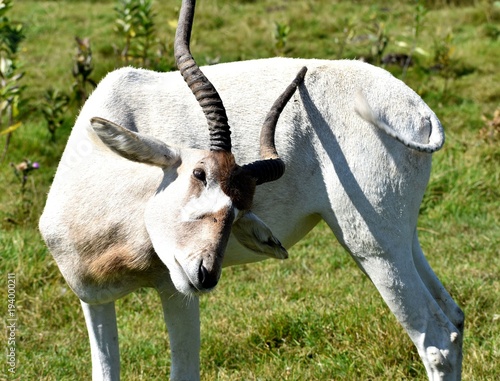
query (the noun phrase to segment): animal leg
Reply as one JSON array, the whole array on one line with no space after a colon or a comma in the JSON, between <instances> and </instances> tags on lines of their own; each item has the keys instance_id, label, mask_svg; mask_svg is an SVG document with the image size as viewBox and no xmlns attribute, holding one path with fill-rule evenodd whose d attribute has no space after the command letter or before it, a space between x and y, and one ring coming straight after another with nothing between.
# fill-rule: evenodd
<instances>
[{"instance_id":1,"label":"animal leg","mask_svg":"<svg viewBox=\"0 0 500 381\"><path fill-rule=\"evenodd\" d=\"M199 301L197 297L186 298L186 297L177 293L173 295L168 292L160 292L164 316L169 335L171 352L171 367L170 380L175 381L200 381L199 350L200 352L200 330Z\"/></svg>"},{"instance_id":2,"label":"animal leg","mask_svg":"<svg viewBox=\"0 0 500 381\"><path fill-rule=\"evenodd\" d=\"M118 381L120 378L120 365L118 336L115 307L114 301L105 304L93 305L81 301L90 341L92 361L92 381Z\"/></svg>"},{"instance_id":3,"label":"animal leg","mask_svg":"<svg viewBox=\"0 0 500 381\"><path fill-rule=\"evenodd\" d=\"M391 244L385 250L379 247L367 255L354 255L359 265L370 278L377 288L388 306L407 332L414 343L425 366L430 381L456 381L461 379L461 333L448 318L422 281L418 272L413 264L411 248L408 244L404 246ZM371 248L379 244L371 242Z\"/></svg>"},{"instance_id":4,"label":"animal leg","mask_svg":"<svg viewBox=\"0 0 500 381\"><path fill-rule=\"evenodd\" d=\"M416 267L421 279L433 297L450 320L460 332L461 336L463 336L464 324L464 313L452 298L435 274L424 255L420 246L417 234L415 230L412 249L413 259Z\"/></svg>"}]
</instances>

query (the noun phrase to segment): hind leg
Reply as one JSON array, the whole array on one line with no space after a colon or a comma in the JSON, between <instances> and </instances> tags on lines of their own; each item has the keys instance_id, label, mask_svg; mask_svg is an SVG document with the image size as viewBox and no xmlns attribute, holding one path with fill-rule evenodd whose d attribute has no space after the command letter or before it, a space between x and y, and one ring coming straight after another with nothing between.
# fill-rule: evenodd
<instances>
[{"instance_id":1,"label":"hind leg","mask_svg":"<svg viewBox=\"0 0 500 381\"><path fill-rule=\"evenodd\" d=\"M464 324L464 313L455 302L439 280L430 266L422 251L418 238L417 232L415 231L413 239L413 245L412 249L413 259L417 270L423 282L442 310L463 336Z\"/></svg>"},{"instance_id":2,"label":"hind leg","mask_svg":"<svg viewBox=\"0 0 500 381\"><path fill-rule=\"evenodd\" d=\"M461 333L449 319L424 284L413 262L412 254L411 239L406 240L400 239L401 245L393 241L382 246L373 239L361 246L370 249L368 253L351 253L361 268L370 278L388 306L407 332L415 345L426 369L430 381L452 381L460 380L461 374Z\"/></svg>"}]
</instances>

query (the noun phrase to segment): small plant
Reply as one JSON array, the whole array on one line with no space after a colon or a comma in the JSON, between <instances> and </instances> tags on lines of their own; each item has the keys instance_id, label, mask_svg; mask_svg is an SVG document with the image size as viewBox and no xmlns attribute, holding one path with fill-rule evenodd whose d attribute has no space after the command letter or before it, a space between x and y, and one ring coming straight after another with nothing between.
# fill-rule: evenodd
<instances>
[{"instance_id":1,"label":"small plant","mask_svg":"<svg viewBox=\"0 0 500 381\"><path fill-rule=\"evenodd\" d=\"M80 106L87 100L88 94L91 90L97 86L96 82L90 77L93 70L93 66L91 46L89 38L84 38L74 37L77 45L77 51L73 67L73 75L76 81L73 85L73 92L77 101Z\"/></svg>"},{"instance_id":2,"label":"small plant","mask_svg":"<svg viewBox=\"0 0 500 381\"><path fill-rule=\"evenodd\" d=\"M115 31L124 38L124 44L122 49L120 49L120 56L126 65L129 60L129 50L131 49L132 41L137 36L136 27L136 17L138 5L137 1L131 0L120 0L115 8L115 12L117 13L117 18L115 22Z\"/></svg>"},{"instance_id":3,"label":"small plant","mask_svg":"<svg viewBox=\"0 0 500 381\"><path fill-rule=\"evenodd\" d=\"M156 40L156 32L155 25L153 20L155 15L152 8L153 0L119 0L115 10L117 14L117 18L115 24L115 31L124 38L123 47L119 51L119 55L126 66L133 60L138 60L142 66L147 67L151 66L151 49Z\"/></svg>"},{"instance_id":4,"label":"small plant","mask_svg":"<svg viewBox=\"0 0 500 381\"><path fill-rule=\"evenodd\" d=\"M342 59L344 56L344 50L346 46L350 44L353 40L355 36L356 22L354 18L346 18L342 20L341 29L342 27L342 39L335 39L335 43L339 46L339 51L337 55L337 59Z\"/></svg>"},{"instance_id":5,"label":"small plant","mask_svg":"<svg viewBox=\"0 0 500 381\"><path fill-rule=\"evenodd\" d=\"M444 79L443 95L446 95L448 89L448 85L450 80L456 77L456 73L455 68L456 64L454 59L452 58L455 48L452 44L453 40L453 36L450 31L445 38L441 38L434 40L434 46L433 44L434 54L434 62L431 69Z\"/></svg>"},{"instance_id":6,"label":"small plant","mask_svg":"<svg viewBox=\"0 0 500 381\"><path fill-rule=\"evenodd\" d=\"M154 22L153 23L154 14L152 10L152 0L144 0L139 2L139 7L137 17L140 33L137 48L137 56L140 60L142 65L146 67L150 67L150 50L155 41L155 36L156 32Z\"/></svg>"},{"instance_id":7,"label":"small plant","mask_svg":"<svg viewBox=\"0 0 500 381\"><path fill-rule=\"evenodd\" d=\"M421 0L417 0L415 7L413 28L412 39L412 46L405 63L403 68L402 77L402 81L405 78L409 67L412 61L413 56L418 49L417 46L424 20L427 14L428 10L425 6Z\"/></svg>"},{"instance_id":8,"label":"small plant","mask_svg":"<svg viewBox=\"0 0 500 381\"><path fill-rule=\"evenodd\" d=\"M383 55L386 49L389 42L389 38L386 32L385 25L384 23L374 23L371 29L371 33L369 35L369 39L371 42L371 50L370 55L376 65L381 65Z\"/></svg>"},{"instance_id":9,"label":"small plant","mask_svg":"<svg viewBox=\"0 0 500 381\"><path fill-rule=\"evenodd\" d=\"M285 54L285 49L287 44L288 38L290 31L290 26L287 24L275 22L275 26L273 34L275 49L277 55L282 56Z\"/></svg>"},{"instance_id":10,"label":"small plant","mask_svg":"<svg viewBox=\"0 0 500 381\"><path fill-rule=\"evenodd\" d=\"M21 42L24 38L23 25L12 21L6 15L12 6L12 0L0 0L0 130L3 126L7 126L4 130L0 132L0 136L6 135L4 148L0 158L0 162L3 161L7 153L12 134L22 124L16 121L19 114L18 108L21 94L24 89L19 83L24 73L18 71L18 63L16 57Z\"/></svg>"},{"instance_id":11,"label":"small plant","mask_svg":"<svg viewBox=\"0 0 500 381\"><path fill-rule=\"evenodd\" d=\"M25 186L27 182L29 173L35 170L39 169L39 163L37 162L32 162L28 159L24 159L21 163L17 164L11 163L11 165L17 178L20 180L21 184L21 190L23 194L25 190Z\"/></svg>"},{"instance_id":12,"label":"small plant","mask_svg":"<svg viewBox=\"0 0 500 381\"><path fill-rule=\"evenodd\" d=\"M33 217L34 207L36 204L36 190L33 179L30 175L33 171L37 170L41 167L38 162L33 162L29 159L25 159L18 164L10 163L16 177L19 181L20 187L15 193L16 195L9 204L13 207L13 210L7 214L8 217L4 220L12 224L17 225L28 221ZM32 187L27 187L28 181L30 178L31 180Z\"/></svg>"},{"instance_id":13,"label":"small plant","mask_svg":"<svg viewBox=\"0 0 500 381\"><path fill-rule=\"evenodd\" d=\"M68 95L60 92L58 90L51 88L45 92L44 97L44 103L42 107L42 112L47 122L47 126L51 137L51 141L54 142L56 141L56 132L62 125L64 121L64 115L67 109L70 99Z\"/></svg>"},{"instance_id":14,"label":"small plant","mask_svg":"<svg viewBox=\"0 0 500 381\"><path fill-rule=\"evenodd\" d=\"M385 52L390 40L386 30L386 24L382 22L380 23L375 21L365 25L359 22L356 25L352 23L347 24L345 41L351 43L362 46L362 49L367 49L370 51L365 55L363 55L357 58L376 65L380 65L384 63L383 58L384 52ZM363 33L356 35L356 30L358 30ZM345 45L341 47L344 49Z\"/></svg>"}]
</instances>

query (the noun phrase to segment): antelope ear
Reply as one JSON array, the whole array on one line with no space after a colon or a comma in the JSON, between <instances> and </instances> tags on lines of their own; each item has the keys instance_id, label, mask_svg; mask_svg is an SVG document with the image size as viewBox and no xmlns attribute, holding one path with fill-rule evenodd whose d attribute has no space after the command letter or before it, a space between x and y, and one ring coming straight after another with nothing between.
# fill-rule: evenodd
<instances>
[{"instance_id":1,"label":"antelope ear","mask_svg":"<svg viewBox=\"0 0 500 381\"><path fill-rule=\"evenodd\" d=\"M232 232L235 237L242 245L258 254L267 256L278 259L284 259L288 258L288 254L286 250L263 221L259 219L256 215L249 211L248 211L235 222L232 227Z\"/></svg>"},{"instance_id":2,"label":"antelope ear","mask_svg":"<svg viewBox=\"0 0 500 381\"><path fill-rule=\"evenodd\" d=\"M90 121L93 129L102 142L113 151L124 158L137 162L163 167L168 167L172 165L179 159L179 155L178 151L159 140L155 138L136 133L106 119L94 117Z\"/></svg>"}]
</instances>

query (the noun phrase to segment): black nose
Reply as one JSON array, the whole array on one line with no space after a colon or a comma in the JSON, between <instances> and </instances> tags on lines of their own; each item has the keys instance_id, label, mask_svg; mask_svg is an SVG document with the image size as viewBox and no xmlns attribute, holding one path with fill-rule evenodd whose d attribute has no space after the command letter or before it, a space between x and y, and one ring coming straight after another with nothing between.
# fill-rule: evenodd
<instances>
[{"instance_id":1,"label":"black nose","mask_svg":"<svg viewBox=\"0 0 500 381\"><path fill-rule=\"evenodd\" d=\"M205 266L201 263L199 268L198 277L201 284L204 289L211 289L215 287L217 285L218 281L218 276L216 272L211 273L207 270Z\"/></svg>"}]
</instances>

